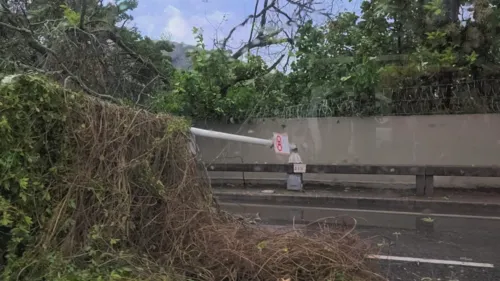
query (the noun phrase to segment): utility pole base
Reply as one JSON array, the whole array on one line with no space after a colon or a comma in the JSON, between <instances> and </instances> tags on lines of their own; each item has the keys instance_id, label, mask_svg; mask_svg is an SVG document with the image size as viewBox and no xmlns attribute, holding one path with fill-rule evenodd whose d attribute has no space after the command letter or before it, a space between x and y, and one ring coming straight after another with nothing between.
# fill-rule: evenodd
<instances>
[{"instance_id":1,"label":"utility pole base","mask_svg":"<svg viewBox=\"0 0 500 281\"><path fill-rule=\"evenodd\" d=\"M303 189L302 174L288 174L287 177L287 190L296 191L302 191Z\"/></svg>"}]
</instances>

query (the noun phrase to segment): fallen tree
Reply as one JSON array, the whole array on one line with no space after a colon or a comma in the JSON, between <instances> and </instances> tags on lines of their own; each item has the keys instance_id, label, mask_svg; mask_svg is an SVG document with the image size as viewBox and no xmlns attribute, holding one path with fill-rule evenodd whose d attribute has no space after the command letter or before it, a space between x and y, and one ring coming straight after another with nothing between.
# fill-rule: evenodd
<instances>
[{"instance_id":1,"label":"fallen tree","mask_svg":"<svg viewBox=\"0 0 500 281\"><path fill-rule=\"evenodd\" d=\"M212 197L210 186L200 173L187 145L189 124L185 120L167 115L155 115L148 112L105 102L97 98L68 91L40 76L19 75L4 77L0 85L0 225L9 231L0 239L5 245L6 259L2 274L2 280L275 280L279 278L294 280L378 280L378 276L368 270L364 259L369 247L355 235L349 232L325 230L309 237L297 231L283 234L258 229L221 211Z\"/></svg>"}]
</instances>

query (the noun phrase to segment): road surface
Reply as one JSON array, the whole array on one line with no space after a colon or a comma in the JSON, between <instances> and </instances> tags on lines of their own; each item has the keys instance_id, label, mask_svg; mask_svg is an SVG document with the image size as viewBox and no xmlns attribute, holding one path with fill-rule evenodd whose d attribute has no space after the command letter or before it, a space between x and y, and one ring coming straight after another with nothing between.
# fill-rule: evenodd
<instances>
[{"instance_id":1,"label":"road surface","mask_svg":"<svg viewBox=\"0 0 500 281\"><path fill-rule=\"evenodd\" d=\"M356 210L356 216L372 221L356 227L356 229L363 238L369 239L380 251L374 259L379 262L379 271L391 281L500 281L500 273L498 269L500 265L500 219L495 217L451 216L434 217L436 225L433 229L404 227L404 220L410 221L415 225L415 216L397 212L396 216L391 212L374 214L372 210ZM253 205L251 210L263 210L260 214L261 223L273 228L291 228L290 222L285 226L283 221L278 222L266 219L266 214L272 213L264 211L268 206ZM233 205L231 209L234 213L235 209ZM244 210L249 210L248 205ZM287 208L285 205L279 208Z\"/></svg>"},{"instance_id":2,"label":"road surface","mask_svg":"<svg viewBox=\"0 0 500 281\"><path fill-rule=\"evenodd\" d=\"M389 257L380 257L381 272L392 281L432 281L436 280L451 281L489 281L500 280L500 276L497 268L500 263L500 245L498 241L498 232L492 233L485 230L471 228L470 231L448 232L435 232L431 234L419 233L414 230L379 228L359 228L360 234L365 237L370 237L375 244L379 246L381 251L379 255Z\"/></svg>"}]
</instances>

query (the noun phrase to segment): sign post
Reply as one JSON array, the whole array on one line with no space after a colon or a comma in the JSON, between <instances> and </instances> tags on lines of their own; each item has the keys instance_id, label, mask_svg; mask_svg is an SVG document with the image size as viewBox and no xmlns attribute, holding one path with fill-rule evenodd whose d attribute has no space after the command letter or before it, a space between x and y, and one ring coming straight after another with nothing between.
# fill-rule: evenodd
<instances>
[{"instance_id":1,"label":"sign post","mask_svg":"<svg viewBox=\"0 0 500 281\"><path fill-rule=\"evenodd\" d=\"M288 139L288 135L285 133L282 134L278 133L273 133L273 144L275 152L275 153L280 154L290 154L290 147Z\"/></svg>"}]
</instances>

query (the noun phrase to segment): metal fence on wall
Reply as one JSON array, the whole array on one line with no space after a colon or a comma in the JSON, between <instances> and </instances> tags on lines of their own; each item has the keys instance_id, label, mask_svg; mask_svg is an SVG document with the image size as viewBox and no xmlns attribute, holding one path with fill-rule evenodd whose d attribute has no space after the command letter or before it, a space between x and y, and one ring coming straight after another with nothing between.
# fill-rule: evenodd
<instances>
[{"instance_id":1,"label":"metal fence on wall","mask_svg":"<svg viewBox=\"0 0 500 281\"><path fill-rule=\"evenodd\" d=\"M285 119L296 118L367 116L402 115L464 114L489 113L500 113L500 80L482 80L469 82L450 84L443 84L396 89L384 89L375 94L375 98L369 102L359 99L357 95L347 93L339 98L326 99L280 108L263 108L255 112L250 118L281 118Z\"/></svg>"}]
</instances>

